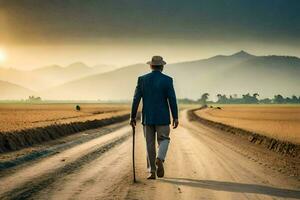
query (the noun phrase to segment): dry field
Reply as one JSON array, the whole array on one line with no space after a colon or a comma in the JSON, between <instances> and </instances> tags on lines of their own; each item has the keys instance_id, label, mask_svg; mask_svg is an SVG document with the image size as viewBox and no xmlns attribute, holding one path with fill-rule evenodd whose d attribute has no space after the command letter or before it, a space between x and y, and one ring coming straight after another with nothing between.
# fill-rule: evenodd
<instances>
[{"instance_id":1,"label":"dry field","mask_svg":"<svg viewBox=\"0 0 300 200\"><path fill-rule=\"evenodd\" d=\"M81 111L76 111L75 108L76 104L42 104L38 105L30 104L0 104L0 132L9 132L13 131L46 126L56 123L67 123L79 121L83 121L99 119L109 118L113 116L117 116L129 113L130 105L120 104L80 104L81 108Z\"/></svg>"},{"instance_id":2,"label":"dry field","mask_svg":"<svg viewBox=\"0 0 300 200\"><path fill-rule=\"evenodd\" d=\"M200 117L230 125L235 127L244 129L281 140L285 141L289 141L295 143L300 144L300 106L271 106L226 106L221 108L223 109L210 108L199 110L196 112Z\"/></svg>"}]
</instances>

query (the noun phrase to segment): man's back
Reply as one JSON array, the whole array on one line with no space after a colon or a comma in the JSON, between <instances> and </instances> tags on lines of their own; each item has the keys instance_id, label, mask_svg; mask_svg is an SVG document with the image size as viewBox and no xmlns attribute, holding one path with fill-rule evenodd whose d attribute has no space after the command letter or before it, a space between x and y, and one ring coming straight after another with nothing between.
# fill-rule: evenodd
<instances>
[{"instance_id":1,"label":"man's back","mask_svg":"<svg viewBox=\"0 0 300 200\"><path fill-rule=\"evenodd\" d=\"M165 160L170 140L169 133L170 135L170 109L172 113L173 121L172 126L177 129L178 123L178 114L176 98L172 78L161 73L166 63L161 56L153 56L151 61L146 63L150 65L152 72L139 77L134 96L132 105L130 125L134 128L136 125L136 115L140 100L143 99L142 120L144 135L146 140L147 154L147 163L150 170L150 175L147 179L156 179L156 173L158 177L164 177L164 170L163 163ZM159 145L158 154L156 158L156 138Z\"/></svg>"},{"instance_id":2,"label":"man's back","mask_svg":"<svg viewBox=\"0 0 300 200\"><path fill-rule=\"evenodd\" d=\"M169 104L172 112L173 118L177 119L178 117L177 109L176 96L174 91L172 78L163 74L159 70L155 70L151 72L138 78L138 83L136 88L133 102L132 113L134 113L137 108L139 102L142 97L143 101L142 118L142 123L145 125L166 125L170 124L170 119L169 108Z\"/></svg>"}]
</instances>

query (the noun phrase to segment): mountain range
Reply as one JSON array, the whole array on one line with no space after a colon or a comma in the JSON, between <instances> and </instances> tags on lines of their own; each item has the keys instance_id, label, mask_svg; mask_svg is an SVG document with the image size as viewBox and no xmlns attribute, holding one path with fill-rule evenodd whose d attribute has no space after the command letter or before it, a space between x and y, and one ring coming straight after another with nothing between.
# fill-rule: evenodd
<instances>
[{"instance_id":1,"label":"mountain range","mask_svg":"<svg viewBox=\"0 0 300 200\"><path fill-rule=\"evenodd\" d=\"M92 67L88 66L81 62L77 62L64 67L56 65L47 66L32 70L28 71L19 70L12 68L6 68L0 67L0 80L23 86L32 90L39 91L59 85L67 82L85 77L94 74L103 73L117 68L109 65L99 65Z\"/></svg>"},{"instance_id":2,"label":"mountain range","mask_svg":"<svg viewBox=\"0 0 300 200\"><path fill-rule=\"evenodd\" d=\"M36 93L33 91L18 85L14 84L5 81L1 81L0 79L0 98L4 100L19 99L24 99L30 95L32 95Z\"/></svg>"},{"instance_id":3,"label":"mountain range","mask_svg":"<svg viewBox=\"0 0 300 200\"><path fill-rule=\"evenodd\" d=\"M252 55L244 51L240 51L232 55L219 55L206 59L170 64L166 65L163 72L164 73L173 77L176 91L179 98L191 98L196 99L200 97L202 93L208 92L212 95L220 94L231 94L258 93L263 97L271 97L275 94L290 95L300 95L300 81L299 77L300 71L300 58L289 56L258 56ZM137 77L150 71L150 67L145 64L136 64L134 65L126 66L112 71L88 74L84 75L84 77L74 78L72 67L65 75L50 76L49 74L56 74L51 71L59 71L59 67L44 68L37 70L37 78L49 76L47 80L43 78L46 82L53 77L66 80L72 78L73 80L42 90L38 94L45 99L73 99L84 100L88 99L117 100L131 99L136 85Z\"/></svg>"}]
</instances>

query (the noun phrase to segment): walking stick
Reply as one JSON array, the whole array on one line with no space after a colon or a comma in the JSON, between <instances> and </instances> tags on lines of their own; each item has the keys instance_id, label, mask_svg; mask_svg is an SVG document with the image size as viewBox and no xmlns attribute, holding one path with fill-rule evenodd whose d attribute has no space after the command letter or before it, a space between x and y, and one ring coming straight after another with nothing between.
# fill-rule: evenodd
<instances>
[{"instance_id":1,"label":"walking stick","mask_svg":"<svg viewBox=\"0 0 300 200\"><path fill-rule=\"evenodd\" d=\"M133 182L136 183L135 167L135 126L132 126L133 139L133 143L132 156L133 170Z\"/></svg>"}]
</instances>

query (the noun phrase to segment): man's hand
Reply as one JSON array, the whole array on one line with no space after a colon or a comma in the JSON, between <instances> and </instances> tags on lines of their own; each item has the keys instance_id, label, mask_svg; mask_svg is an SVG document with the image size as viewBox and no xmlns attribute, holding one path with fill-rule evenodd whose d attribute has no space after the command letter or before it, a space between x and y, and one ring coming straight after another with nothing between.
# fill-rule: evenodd
<instances>
[{"instance_id":1,"label":"man's hand","mask_svg":"<svg viewBox=\"0 0 300 200\"><path fill-rule=\"evenodd\" d=\"M136 120L135 119L131 119L130 121L130 125L133 127L137 126L136 125Z\"/></svg>"},{"instance_id":2,"label":"man's hand","mask_svg":"<svg viewBox=\"0 0 300 200\"><path fill-rule=\"evenodd\" d=\"M179 123L178 119L174 119L172 125L174 130L175 129L178 127Z\"/></svg>"}]
</instances>

